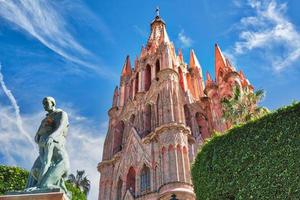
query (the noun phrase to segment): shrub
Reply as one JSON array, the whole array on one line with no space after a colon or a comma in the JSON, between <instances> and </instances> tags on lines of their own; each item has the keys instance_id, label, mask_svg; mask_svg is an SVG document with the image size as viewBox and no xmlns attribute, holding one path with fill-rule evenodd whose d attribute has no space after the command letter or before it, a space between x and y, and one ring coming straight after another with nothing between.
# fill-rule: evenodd
<instances>
[{"instance_id":1,"label":"shrub","mask_svg":"<svg viewBox=\"0 0 300 200\"><path fill-rule=\"evenodd\" d=\"M216 136L206 143L198 154L192 166L192 178L197 199L207 199L211 200L228 199L300 199L300 102L291 106L280 109L261 118L232 129L225 134L220 136Z\"/></svg>"}]
</instances>

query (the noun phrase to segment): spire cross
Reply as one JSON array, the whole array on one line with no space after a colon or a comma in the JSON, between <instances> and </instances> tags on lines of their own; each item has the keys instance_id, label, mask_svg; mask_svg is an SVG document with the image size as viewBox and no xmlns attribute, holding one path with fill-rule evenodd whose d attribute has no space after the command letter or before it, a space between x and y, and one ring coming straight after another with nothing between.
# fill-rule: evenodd
<instances>
[{"instance_id":1,"label":"spire cross","mask_svg":"<svg viewBox=\"0 0 300 200\"><path fill-rule=\"evenodd\" d=\"M158 5L156 8L156 17L159 17L160 13L158 12L160 11Z\"/></svg>"}]
</instances>

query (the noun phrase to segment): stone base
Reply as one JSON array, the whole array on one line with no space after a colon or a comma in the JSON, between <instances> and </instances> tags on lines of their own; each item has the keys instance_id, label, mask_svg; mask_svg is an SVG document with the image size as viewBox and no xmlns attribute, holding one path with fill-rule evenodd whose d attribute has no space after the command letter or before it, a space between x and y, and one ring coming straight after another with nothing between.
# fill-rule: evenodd
<instances>
[{"instance_id":1,"label":"stone base","mask_svg":"<svg viewBox=\"0 0 300 200\"><path fill-rule=\"evenodd\" d=\"M59 192L51 192L49 193L44 193L26 194L16 194L0 196L0 200L68 200L68 198L63 194L65 193Z\"/></svg>"}]
</instances>

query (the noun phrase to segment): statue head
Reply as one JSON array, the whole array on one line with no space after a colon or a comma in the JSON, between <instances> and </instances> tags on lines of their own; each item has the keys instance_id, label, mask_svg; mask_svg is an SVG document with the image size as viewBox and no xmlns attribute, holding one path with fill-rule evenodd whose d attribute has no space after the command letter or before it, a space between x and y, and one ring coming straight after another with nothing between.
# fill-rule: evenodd
<instances>
[{"instance_id":1,"label":"statue head","mask_svg":"<svg viewBox=\"0 0 300 200\"><path fill-rule=\"evenodd\" d=\"M52 97L45 97L43 100L43 106L45 110L45 111L50 112L54 111L55 110L55 106L56 104L55 99Z\"/></svg>"}]
</instances>

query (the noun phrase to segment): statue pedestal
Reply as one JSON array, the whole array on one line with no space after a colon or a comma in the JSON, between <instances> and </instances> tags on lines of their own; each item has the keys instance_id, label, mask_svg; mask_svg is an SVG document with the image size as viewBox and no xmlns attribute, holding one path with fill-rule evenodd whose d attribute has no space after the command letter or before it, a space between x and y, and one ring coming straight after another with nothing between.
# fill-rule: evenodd
<instances>
[{"instance_id":1,"label":"statue pedestal","mask_svg":"<svg viewBox=\"0 0 300 200\"><path fill-rule=\"evenodd\" d=\"M59 192L51 192L49 193L40 193L22 194L16 194L0 196L0 200L68 200L68 198L63 194L65 193Z\"/></svg>"}]
</instances>

